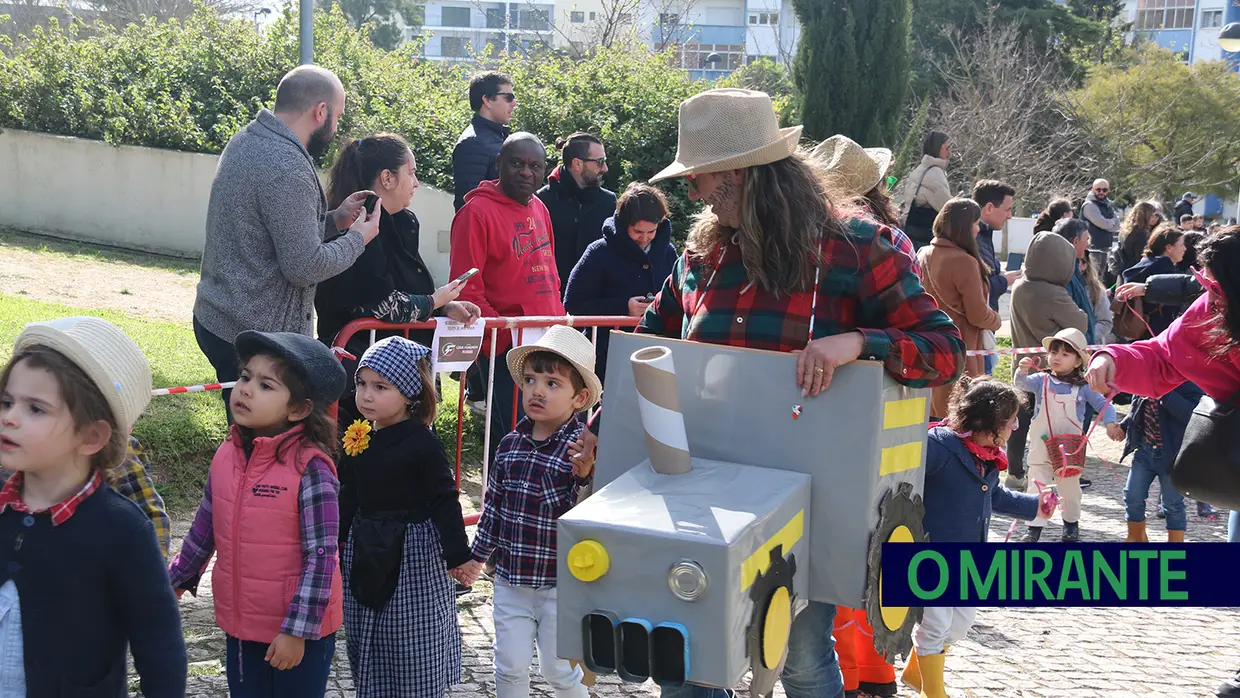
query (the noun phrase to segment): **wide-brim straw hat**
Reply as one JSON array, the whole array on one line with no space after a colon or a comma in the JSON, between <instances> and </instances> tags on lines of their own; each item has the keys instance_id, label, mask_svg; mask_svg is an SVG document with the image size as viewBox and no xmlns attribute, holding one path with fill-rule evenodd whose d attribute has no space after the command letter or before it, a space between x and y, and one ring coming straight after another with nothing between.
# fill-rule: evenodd
<instances>
[{"instance_id":1,"label":"wide-brim straw hat","mask_svg":"<svg viewBox=\"0 0 1240 698\"><path fill-rule=\"evenodd\" d=\"M1067 328L1060 331L1052 337L1043 338L1043 348L1050 352L1050 347L1053 341L1057 340L1062 341L1072 347L1082 358L1087 365L1090 360L1090 354L1086 348L1088 345L1086 336L1080 330L1073 328Z\"/></svg>"},{"instance_id":2,"label":"wide-brim straw hat","mask_svg":"<svg viewBox=\"0 0 1240 698\"><path fill-rule=\"evenodd\" d=\"M557 354L572 364L581 376L590 396L586 409L593 407L601 398L603 388L601 382L594 371L595 361L595 353L593 343L578 330L562 325L551 326L535 343L514 348L509 351L506 357L508 368L513 379L519 386L526 359L532 353L542 351Z\"/></svg>"},{"instance_id":3,"label":"wide-brim straw hat","mask_svg":"<svg viewBox=\"0 0 1240 698\"><path fill-rule=\"evenodd\" d=\"M830 181L843 193L852 196L863 196L879 185L890 166L893 158L892 150L884 148L864 148L848 137L841 135L834 135L813 148L812 155L824 168Z\"/></svg>"},{"instance_id":4,"label":"wide-brim straw hat","mask_svg":"<svg viewBox=\"0 0 1240 698\"><path fill-rule=\"evenodd\" d=\"M769 95L760 91L726 88L709 90L686 100L680 105L677 155L675 161L652 178L651 183L671 178L741 169L767 164L788 158L796 152L803 126L780 129L777 115Z\"/></svg>"}]
</instances>

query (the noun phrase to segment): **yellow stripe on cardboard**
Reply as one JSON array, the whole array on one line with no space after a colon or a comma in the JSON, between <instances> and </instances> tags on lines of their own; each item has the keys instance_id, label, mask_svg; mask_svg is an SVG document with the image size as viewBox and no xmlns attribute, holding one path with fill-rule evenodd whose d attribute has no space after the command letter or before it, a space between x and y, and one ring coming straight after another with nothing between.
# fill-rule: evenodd
<instances>
[{"instance_id":1,"label":"yellow stripe on cardboard","mask_svg":"<svg viewBox=\"0 0 1240 698\"><path fill-rule=\"evenodd\" d=\"M884 448L882 449L880 465L880 475L887 475L914 469L920 467L922 458L922 449L923 445L920 441Z\"/></svg>"},{"instance_id":2,"label":"yellow stripe on cardboard","mask_svg":"<svg viewBox=\"0 0 1240 698\"><path fill-rule=\"evenodd\" d=\"M883 426L884 430L901 428L925 423L926 398L919 397L888 402L884 404L884 419Z\"/></svg>"},{"instance_id":3,"label":"yellow stripe on cardboard","mask_svg":"<svg viewBox=\"0 0 1240 698\"><path fill-rule=\"evenodd\" d=\"M754 582L760 573L765 573L770 565L770 552L777 546L782 546L782 551L786 557L793 545L802 538L804 531L804 511L801 510L779 531L762 545L742 563L741 591L747 590Z\"/></svg>"}]
</instances>

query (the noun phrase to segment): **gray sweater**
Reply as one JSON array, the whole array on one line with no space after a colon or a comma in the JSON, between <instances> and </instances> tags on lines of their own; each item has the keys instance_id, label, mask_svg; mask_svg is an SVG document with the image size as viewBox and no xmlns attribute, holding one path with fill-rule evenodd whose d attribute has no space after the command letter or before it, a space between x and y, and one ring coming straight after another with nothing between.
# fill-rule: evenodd
<instances>
[{"instance_id":1,"label":"gray sweater","mask_svg":"<svg viewBox=\"0 0 1240 698\"><path fill-rule=\"evenodd\" d=\"M328 227L335 231L315 165L299 138L267 109L230 140L221 156L209 199L204 254L193 314L207 331L231 343L244 330L297 332L312 337L315 285L348 269L366 248L361 234L353 231L324 243Z\"/></svg>"}]
</instances>

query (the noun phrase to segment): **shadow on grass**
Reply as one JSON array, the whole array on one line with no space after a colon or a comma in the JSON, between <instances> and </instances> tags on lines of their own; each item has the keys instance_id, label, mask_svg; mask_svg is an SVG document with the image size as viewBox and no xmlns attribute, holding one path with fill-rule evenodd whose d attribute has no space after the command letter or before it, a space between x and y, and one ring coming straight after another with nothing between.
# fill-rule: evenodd
<instances>
[{"instance_id":1,"label":"shadow on grass","mask_svg":"<svg viewBox=\"0 0 1240 698\"><path fill-rule=\"evenodd\" d=\"M200 260L174 257L110 247L95 243L87 243L33 234L0 226L0 248L12 247L43 254L50 254L72 259L121 263L179 273L198 275L200 267Z\"/></svg>"}]
</instances>

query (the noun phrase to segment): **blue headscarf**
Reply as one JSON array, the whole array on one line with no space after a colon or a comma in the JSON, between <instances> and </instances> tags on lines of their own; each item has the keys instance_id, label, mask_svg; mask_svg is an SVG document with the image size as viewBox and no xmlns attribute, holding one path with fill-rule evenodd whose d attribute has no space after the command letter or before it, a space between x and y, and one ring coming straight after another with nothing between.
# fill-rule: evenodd
<instances>
[{"instance_id":1,"label":"blue headscarf","mask_svg":"<svg viewBox=\"0 0 1240 698\"><path fill-rule=\"evenodd\" d=\"M1085 333L1088 345L1095 345L1095 311L1088 292L1088 287L1078 261L1074 275L1066 286L1075 304L1086 313L1088 320Z\"/></svg>"}]
</instances>

